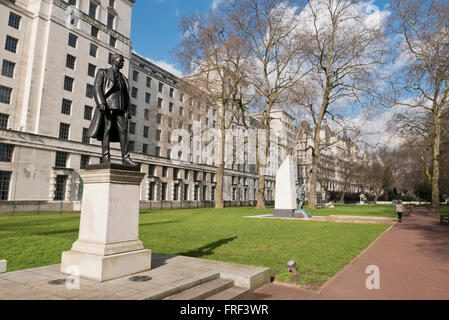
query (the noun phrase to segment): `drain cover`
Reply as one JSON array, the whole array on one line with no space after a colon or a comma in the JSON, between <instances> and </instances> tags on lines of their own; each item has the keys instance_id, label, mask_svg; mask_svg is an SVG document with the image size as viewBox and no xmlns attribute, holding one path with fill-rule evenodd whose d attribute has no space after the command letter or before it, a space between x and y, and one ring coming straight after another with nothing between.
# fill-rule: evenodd
<instances>
[{"instance_id":1,"label":"drain cover","mask_svg":"<svg viewBox=\"0 0 449 320\"><path fill-rule=\"evenodd\" d=\"M143 282L151 280L151 277L147 276L134 276L128 279L131 281L136 282Z\"/></svg>"},{"instance_id":2,"label":"drain cover","mask_svg":"<svg viewBox=\"0 0 449 320\"><path fill-rule=\"evenodd\" d=\"M48 284L53 285L59 285L64 284L66 283L66 279L56 279L58 280L53 280L48 282Z\"/></svg>"}]
</instances>

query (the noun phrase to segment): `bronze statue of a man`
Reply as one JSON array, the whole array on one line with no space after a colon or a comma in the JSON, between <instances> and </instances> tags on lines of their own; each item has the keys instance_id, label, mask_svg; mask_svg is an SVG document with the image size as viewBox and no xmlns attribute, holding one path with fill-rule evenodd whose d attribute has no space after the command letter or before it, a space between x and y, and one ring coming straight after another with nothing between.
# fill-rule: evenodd
<instances>
[{"instance_id":1,"label":"bronze statue of a man","mask_svg":"<svg viewBox=\"0 0 449 320\"><path fill-rule=\"evenodd\" d=\"M122 163L126 165L136 166L137 164L130 159L130 155L128 151L128 120L131 118L130 107L129 86L127 78L120 72L124 65L124 59L122 55L118 54L113 54L111 58L112 67L98 70L95 80L94 93L94 97L97 107L88 132L90 137L102 141L102 156L101 163L110 163L110 142L120 142L122 158Z\"/></svg>"}]
</instances>

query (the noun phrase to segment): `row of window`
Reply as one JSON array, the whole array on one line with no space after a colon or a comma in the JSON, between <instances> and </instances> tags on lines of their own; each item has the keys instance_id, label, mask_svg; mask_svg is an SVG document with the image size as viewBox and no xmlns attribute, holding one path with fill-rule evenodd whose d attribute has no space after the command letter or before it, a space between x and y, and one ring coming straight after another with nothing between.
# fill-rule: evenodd
<instances>
[{"instance_id":1,"label":"row of window","mask_svg":"<svg viewBox=\"0 0 449 320\"><path fill-rule=\"evenodd\" d=\"M154 182L150 182L148 191L148 200L151 201L157 200L160 201L165 201L169 200L167 191L168 189L168 184L164 182L160 183L160 194L155 192L158 188L158 183ZM172 200L177 201L181 200L184 201L189 201L189 193L190 185L184 184L174 183L173 189ZM194 186L193 200L196 201L200 200L203 201L207 200L207 192L208 186L202 186L201 190L199 184ZM215 196L215 186L211 186L210 200L214 202Z\"/></svg>"}]
</instances>

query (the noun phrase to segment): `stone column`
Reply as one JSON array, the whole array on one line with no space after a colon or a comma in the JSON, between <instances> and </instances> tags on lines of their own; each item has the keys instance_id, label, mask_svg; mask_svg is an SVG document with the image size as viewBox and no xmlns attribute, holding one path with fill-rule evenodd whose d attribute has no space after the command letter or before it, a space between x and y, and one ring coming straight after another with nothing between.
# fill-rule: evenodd
<instances>
[{"instance_id":1,"label":"stone column","mask_svg":"<svg viewBox=\"0 0 449 320\"><path fill-rule=\"evenodd\" d=\"M70 250L62 253L61 272L68 273L70 269L79 268L80 276L89 279L97 281L104 281L151 269L151 251L145 249L138 237L140 184L145 174L140 172L138 168L114 164L89 165L85 170L81 171L84 187L82 203L79 237Z\"/></svg>"}]
</instances>

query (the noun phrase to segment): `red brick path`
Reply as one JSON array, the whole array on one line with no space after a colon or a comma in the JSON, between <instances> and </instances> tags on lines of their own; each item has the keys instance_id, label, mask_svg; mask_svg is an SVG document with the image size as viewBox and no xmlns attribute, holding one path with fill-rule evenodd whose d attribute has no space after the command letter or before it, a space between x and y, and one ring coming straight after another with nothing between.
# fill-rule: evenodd
<instances>
[{"instance_id":1,"label":"red brick path","mask_svg":"<svg viewBox=\"0 0 449 320\"><path fill-rule=\"evenodd\" d=\"M439 225L439 218L430 215L427 210L419 208L409 217L404 217L402 223L396 223L379 238L363 253L346 267L318 293L276 284L265 285L254 292L243 297L242 300L275 299L279 300L354 299L449 299L449 225ZM380 290L367 290L365 283L369 274L364 272L369 265L378 265L380 272Z\"/></svg>"}]
</instances>

